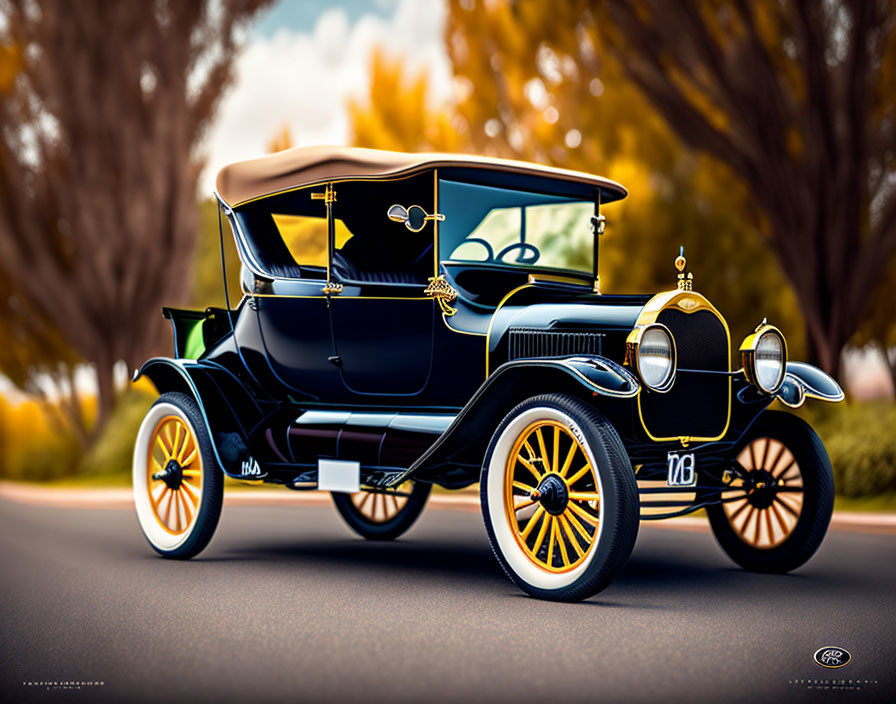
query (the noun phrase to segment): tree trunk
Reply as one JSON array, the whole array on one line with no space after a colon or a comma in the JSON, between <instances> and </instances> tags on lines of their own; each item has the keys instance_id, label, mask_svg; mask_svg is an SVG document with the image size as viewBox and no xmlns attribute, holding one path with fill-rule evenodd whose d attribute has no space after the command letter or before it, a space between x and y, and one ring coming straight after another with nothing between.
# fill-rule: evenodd
<instances>
[{"instance_id":1,"label":"tree trunk","mask_svg":"<svg viewBox=\"0 0 896 704\"><path fill-rule=\"evenodd\" d=\"M95 441L111 415L115 405L117 397L114 381L113 363L96 363L95 369L97 384L97 394L96 419L91 431L91 442Z\"/></svg>"},{"instance_id":2,"label":"tree trunk","mask_svg":"<svg viewBox=\"0 0 896 704\"><path fill-rule=\"evenodd\" d=\"M892 389L892 395L896 398L896 353L890 350L882 339L876 339L873 343L874 347L879 350L889 373Z\"/></svg>"}]
</instances>

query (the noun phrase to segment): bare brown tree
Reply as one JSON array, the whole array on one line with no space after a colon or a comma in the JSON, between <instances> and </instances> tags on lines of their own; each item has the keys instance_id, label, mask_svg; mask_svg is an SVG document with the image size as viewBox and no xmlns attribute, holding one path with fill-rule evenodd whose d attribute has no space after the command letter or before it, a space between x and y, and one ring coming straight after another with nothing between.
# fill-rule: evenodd
<instances>
[{"instance_id":1,"label":"bare brown tree","mask_svg":"<svg viewBox=\"0 0 896 704\"><path fill-rule=\"evenodd\" d=\"M611 47L629 74L684 142L727 163L748 185L769 226L769 242L795 290L804 313L811 356L828 372L838 373L842 349L859 326L896 250L896 4L891 0L782 0L772 3L642 0L591 0L583 5L583 17Z\"/></svg>"},{"instance_id":2,"label":"bare brown tree","mask_svg":"<svg viewBox=\"0 0 896 704\"><path fill-rule=\"evenodd\" d=\"M0 46L15 47L19 62L12 86L0 99L0 271L22 303L21 310L39 316L41 324L16 328L33 350L46 344L38 333L51 335L95 367L98 386L98 431L108 417L115 402L113 366L120 359L132 366L163 347L168 338L159 311L160 305L185 302L190 290L197 211L197 178L203 161L198 146L229 77L241 27L267 0L112 2L105 0L8 0L0 5L4 18Z\"/></svg>"}]
</instances>

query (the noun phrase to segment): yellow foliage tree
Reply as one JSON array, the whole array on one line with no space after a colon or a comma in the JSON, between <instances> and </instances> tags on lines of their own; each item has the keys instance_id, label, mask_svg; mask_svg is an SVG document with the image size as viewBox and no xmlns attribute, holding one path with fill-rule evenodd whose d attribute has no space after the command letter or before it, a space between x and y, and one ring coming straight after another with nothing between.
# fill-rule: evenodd
<instances>
[{"instance_id":1,"label":"yellow foliage tree","mask_svg":"<svg viewBox=\"0 0 896 704\"><path fill-rule=\"evenodd\" d=\"M469 13L453 2L445 38L454 71L454 97L447 105L432 106L423 74L407 76L400 59L388 57L381 48L371 55L369 92L365 98L348 103L354 145L395 150L470 152L535 161L605 175L623 183L631 193L626 200L606 207L609 225L601 243L600 282L606 292L649 292L670 288L675 280L672 262L683 245L700 291L717 301L727 316L736 340L748 333L766 315L788 332L792 347L798 354L803 346L802 326L797 305L774 259L755 234L762 224L752 211L745 190L724 169L684 149L609 57L594 57L601 78L585 77L549 47L526 41L538 25L560 23L539 13L518 17L503 3L490 3ZM562 12L550 4L551 14Z\"/></svg>"}]
</instances>

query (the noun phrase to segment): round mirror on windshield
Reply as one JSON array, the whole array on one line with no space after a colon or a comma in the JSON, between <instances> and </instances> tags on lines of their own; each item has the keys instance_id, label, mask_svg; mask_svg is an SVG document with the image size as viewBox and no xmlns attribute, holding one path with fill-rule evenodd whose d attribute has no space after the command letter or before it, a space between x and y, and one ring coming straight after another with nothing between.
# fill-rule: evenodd
<instances>
[{"instance_id":1,"label":"round mirror on windshield","mask_svg":"<svg viewBox=\"0 0 896 704\"><path fill-rule=\"evenodd\" d=\"M427 213L421 206L413 205L407 209L407 220L405 221L405 225L411 232L419 232L424 228L427 218Z\"/></svg>"}]
</instances>

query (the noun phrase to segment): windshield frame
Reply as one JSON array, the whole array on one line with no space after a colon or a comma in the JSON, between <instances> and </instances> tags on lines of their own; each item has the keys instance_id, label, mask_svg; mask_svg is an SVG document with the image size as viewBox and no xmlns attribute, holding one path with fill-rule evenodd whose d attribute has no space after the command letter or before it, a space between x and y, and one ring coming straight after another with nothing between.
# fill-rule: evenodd
<instances>
[{"instance_id":1,"label":"windshield frame","mask_svg":"<svg viewBox=\"0 0 896 704\"><path fill-rule=\"evenodd\" d=\"M489 184L452 175L437 174L438 201L440 210L445 214L446 220L438 225L437 252L440 262L457 266L484 267L499 267L532 273L543 272L555 272L589 279L594 278L598 263L594 219L599 209L600 201L600 192L596 188L591 199L580 193L566 193L550 189L540 189ZM518 210L520 215L520 224L517 236L519 243L527 244L526 208L550 205L589 203L592 209L589 215L589 228L587 234L583 234L583 251L587 253L588 261L579 267L572 267L538 262L530 263L494 258L490 260L464 259L450 256L469 239L491 214L503 209ZM443 189L447 186L465 186L492 192L496 198L493 206L461 237L447 237L446 230L452 226L451 220L460 209L452 204ZM501 198L501 194L506 194L506 198ZM529 203L527 196L533 199Z\"/></svg>"}]
</instances>

